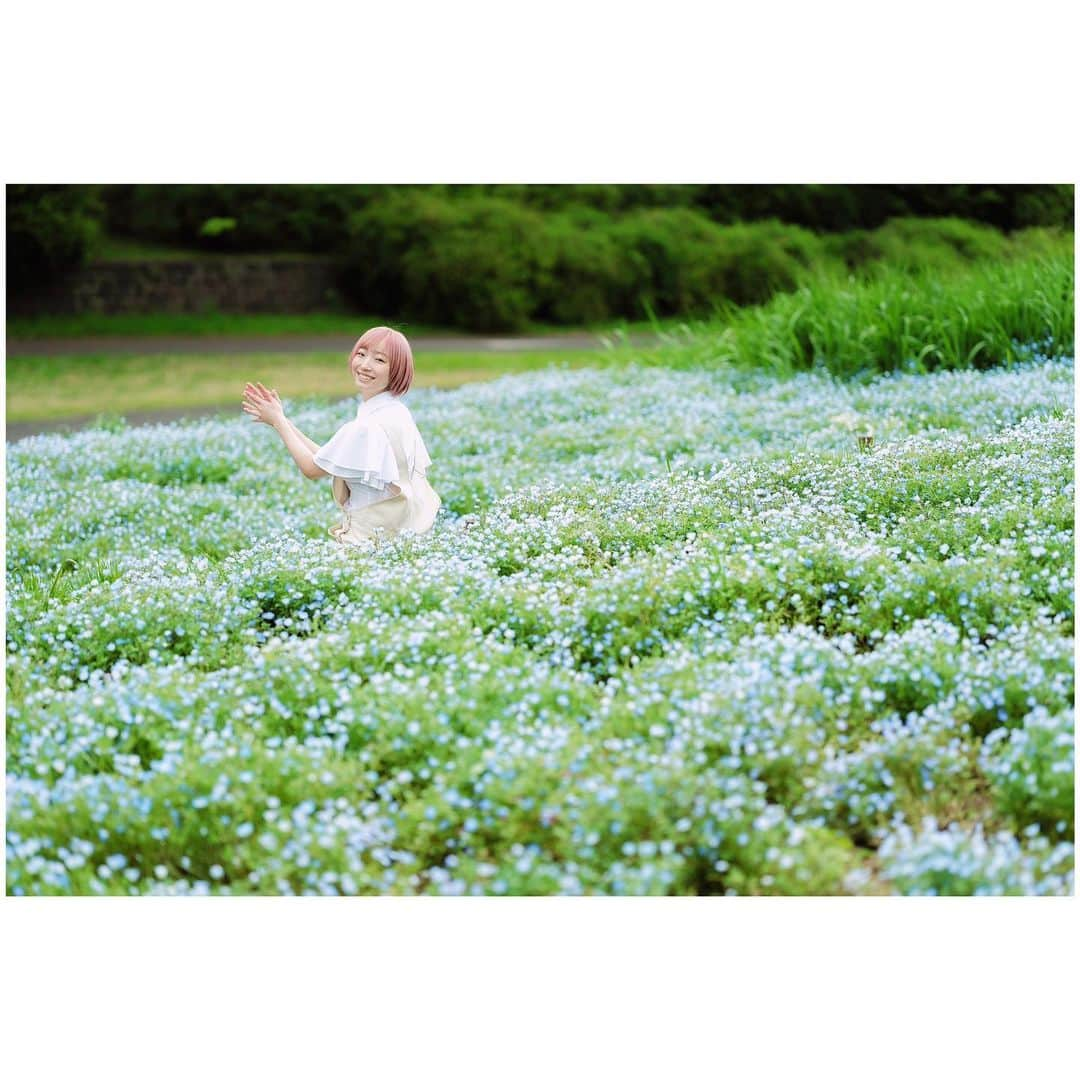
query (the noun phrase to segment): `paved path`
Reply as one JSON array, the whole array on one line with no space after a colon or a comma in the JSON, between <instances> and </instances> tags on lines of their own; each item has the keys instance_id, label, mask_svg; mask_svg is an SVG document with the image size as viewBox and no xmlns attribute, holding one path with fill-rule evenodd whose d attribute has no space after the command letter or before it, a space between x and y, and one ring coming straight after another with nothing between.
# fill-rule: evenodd
<instances>
[{"instance_id":1,"label":"paved path","mask_svg":"<svg viewBox=\"0 0 1080 1080\"><path fill-rule=\"evenodd\" d=\"M337 336L299 336L280 335L272 337L188 337L53 339L8 343L8 355L171 354L348 351L356 339ZM425 337L409 338L415 353L457 351L512 352L525 351L591 349L600 347L603 334L575 333L542 337ZM125 418L130 426L144 426L191 418L244 415L237 406L180 408L126 413ZM6 442L11 443L32 435L55 432L73 432L87 427L94 419L93 414L50 421L9 422L6 426ZM652 345L658 340L654 333L627 334L627 339L631 344Z\"/></svg>"},{"instance_id":2,"label":"paved path","mask_svg":"<svg viewBox=\"0 0 1080 1080\"><path fill-rule=\"evenodd\" d=\"M251 336L219 335L214 336L92 337L70 339L8 340L7 356L23 356L204 354L348 352L357 338L347 335L283 335ZM460 351L499 352L518 352L572 349L590 349L600 347L604 334L575 332L548 336L465 336L409 337L414 353ZM639 333L626 336L634 344L655 344L656 334Z\"/></svg>"}]
</instances>

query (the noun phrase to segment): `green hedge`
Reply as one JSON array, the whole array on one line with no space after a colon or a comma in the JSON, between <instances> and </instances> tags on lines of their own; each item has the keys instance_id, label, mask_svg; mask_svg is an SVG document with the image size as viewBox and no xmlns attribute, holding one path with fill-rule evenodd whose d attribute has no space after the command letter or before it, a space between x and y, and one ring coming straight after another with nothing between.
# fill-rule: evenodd
<instances>
[{"instance_id":1,"label":"green hedge","mask_svg":"<svg viewBox=\"0 0 1080 1080\"><path fill-rule=\"evenodd\" d=\"M751 304L795 286L820 257L820 241L807 231L777 222L722 228L689 208L641 209L617 218L586 208L546 214L507 200L478 194L453 201L438 192L396 192L350 217L342 290L360 308L400 313L413 319L487 331L518 330L534 320L573 325L623 316L639 317L649 308L660 314L712 312L720 298Z\"/></svg>"},{"instance_id":2,"label":"green hedge","mask_svg":"<svg viewBox=\"0 0 1080 1080\"><path fill-rule=\"evenodd\" d=\"M609 214L587 207L575 207L566 212L545 216L541 236L546 255L535 288L536 306L532 316L536 321L560 325L584 325L609 319L614 311L637 310L635 299L642 276L641 268L629 258L611 227Z\"/></svg>"},{"instance_id":3,"label":"green hedge","mask_svg":"<svg viewBox=\"0 0 1080 1080\"><path fill-rule=\"evenodd\" d=\"M982 259L1001 259L1009 253L1009 241L1002 233L992 227L956 218L928 219L909 218L891 220L874 231L856 230L824 237L824 249L853 269L872 262L884 262L901 268L916 269L922 268L943 270Z\"/></svg>"},{"instance_id":4,"label":"green hedge","mask_svg":"<svg viewBox=\"0 0 1080 1080\"><path fill-rule=\"evenodd\" d=\"M535 305L533 287L542 271L543 245L537 242L543 227L543 216L511 202L481 198L456 201L426 191L404 191L395 193L350 216L346 227L347 247L342 276L343 293L365 309L407 314L416 320L479 329L514 329L526 322Z\"/></svg>"},{"instance_id":5,"label":"green hedge","mask_svg":"<svg viewBox=\"0 0 1080 1080\"><path fill-rule=\"evenodd\" d=\"M706 316L727 307L760 304L819 275L854 271L872 273L882 266L947 271L978 262L1071 249L1071 234L1045 229L1024 231L1011 238L988 226L957 219L894 219L877 229L823 236L776 220L720 226L689 207L641 208L616 216L586 206L548 213L476 191L454 197L445 191L397 190L349 217L341 292L358 308L481 332L522 330L531 322L577 326L622 317L638 319L648 314Z\"/></svg>"}]
</instances>

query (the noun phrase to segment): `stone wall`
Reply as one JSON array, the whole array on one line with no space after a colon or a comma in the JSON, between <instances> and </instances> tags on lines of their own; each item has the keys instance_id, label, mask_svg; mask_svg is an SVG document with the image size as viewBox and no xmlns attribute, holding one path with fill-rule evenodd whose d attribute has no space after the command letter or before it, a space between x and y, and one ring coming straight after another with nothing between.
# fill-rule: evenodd
<instances>
[{"instance_id":1,"label":"stone wall","mask_svg":"<svg viewBox=\"0 0 1080 1080\"><path fill-rule=\"evenodd\" d=\"M107 313L205 313L215 311L230 313L301 313L325 309L341 303L337 288L338 265L334 260L260 256L220 256L206 259L98 262L79 269L49 288L26 298L8 294L8 312L13 315Z\"/></svg>"}]
</instances>

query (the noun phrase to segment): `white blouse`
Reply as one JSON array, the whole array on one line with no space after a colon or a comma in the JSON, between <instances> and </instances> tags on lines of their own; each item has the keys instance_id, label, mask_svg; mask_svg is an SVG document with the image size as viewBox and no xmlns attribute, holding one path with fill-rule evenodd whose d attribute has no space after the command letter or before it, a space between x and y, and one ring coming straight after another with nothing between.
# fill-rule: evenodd
<instances>
[{"instance_id":1,"label":"white blouse","mask_svg":"<svg viewBox=\"0 0 1080 1080\"><path fill-rule=\"evenodd\" d=\"M314 461L325 473L343 478L349 490L349 497L344 509L353 510L392 498L395 494L391 487L404 479L409 482L414 472L423 477L431 459L405 405L389 391L383 391L359 405L355 419L344 424L327 443L313 454ZM405 438L403 457L409 468L410 478L401 477L390 436L391 431L399 438ZM391 410L384 418L389 422L385 425L374 418L383 410ZM400 424L401 416L396 415L400 409L408 415L409 424ZM391 417L398 422L389 424Z\"/></svg>"}]
</instances>

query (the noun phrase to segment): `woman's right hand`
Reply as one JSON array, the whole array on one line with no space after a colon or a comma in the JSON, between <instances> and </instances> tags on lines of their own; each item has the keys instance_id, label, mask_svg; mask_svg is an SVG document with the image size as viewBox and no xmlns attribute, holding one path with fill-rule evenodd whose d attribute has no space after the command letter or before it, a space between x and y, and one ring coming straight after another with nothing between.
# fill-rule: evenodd
<instances>
[{"instance_id":1,"label":"woman's right hand","mask_svg":"<svg viewBox=\"0 0 1080 1080\"><path fill-rule=\"evenodd\" d=\"M284 419L284 413L282 404L276 390L269 390L260 383L253 384L249 382L245 386L242 408L247 413L252 416L253 422L261 422L273 426L278 419Z\"/></svg>"}]
</instances>

